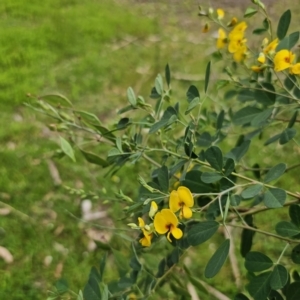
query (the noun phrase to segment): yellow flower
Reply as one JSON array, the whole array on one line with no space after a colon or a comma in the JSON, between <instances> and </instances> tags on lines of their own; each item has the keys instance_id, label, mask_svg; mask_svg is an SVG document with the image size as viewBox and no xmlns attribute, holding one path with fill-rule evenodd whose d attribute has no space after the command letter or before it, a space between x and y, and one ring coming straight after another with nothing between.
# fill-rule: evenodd
<instances>
[{"instance_id":1,"label":"yellow flower","mask_svg":"<svg viewBox=\"0 0 300 300\"><path fill-rule=\"evenodd\" d=\"M277 72L282 71L292 66L292 63L295 58L295 54L288 50L283 49L285 50L279 50L281 51L277 52L274 58L274 70Z\"/></svg>"},{"instance_id":2,"label":"yellow flower","mask_svg":"<svg viewBox=\"0 0 300 300\"><path fill-rule=\"evenodd\" d=\"M279 42L278 38L277 38L274 40L265 47L264 48L263 50L264 54L272 54L274 53L277 46Z\"/></svg>"},{"instance_id":3,"label":"yellow flower","mask_svg":"<svg viewBox=\"0 0 300 300\"><path fill-rule=\"evenodd\" d=\"M234 53L241 50L241 48L242 48L246 47L244 46L247 40L245 39L243 39L243 37L239 35L240 36L236 39L230 39L228 47L228 51L231 53Z\"/></svg>"},{"instance_id":4,"label":"yellow flower","mask_svg":"<svg viewBox=\"0 0 300 300\"><path fill-rule=\"evenodd\" d=\"M170 235L171 233L174 238L179 239L183 236L183 232L177 227L179 223L177 218L175 214L169 209L163 209L155 215L154 222L154 227L156 231L160 234L164 234L167 233L167 238L171 243Z\"/></svg>"},{"instance_id":5,"label":"yellow flower","mask_svg":"<svg viewBox=\"0 0 300 300\"><path fill-rule=\"evenodd\" d=\"M264 64L266 60L266 58L264 54L265 53L260 53L258 58L257 61L262 64Z\"/></svg>"},{"instance_id":6,"label":"yellow flower","mask_svg":"<svg viewBox=\"0 0 300 300\"><path fill-rule=\"evenodd\" d=\"M202 31L202 33L207 33L209 30L209 25L210 24L206 23L203 28Z\"/></svg>"},{"instance_id":7,"label":"yellow flower","mask_svg":"<svg viewBox=\"0 0 300 300\"><path fill-rule=\"evenodd\" d=\"M299 75L300 73L300 63L297 63L291 67L290 68L290 73L293 74Z\"/></svg>"},{"instance_id":8,"label":"yellow flower","mask_svg":"<svg viewBox=\"0 0 300 300\"><path fill-rule=\"evenodd\" d=\"M141 245L145 247L149 247L151 244L151 240L153 236L153 234L149 225L145 225L145 223L143 219L139 217L138 219L139 223L139 226L143 233L144 237L143 237L138 241L142 244Z\"/></svg>"},{"instance_id":9,"label":"yellow flower","mask_svg":"<svg viewBox=\"0 0 300 300\"><path fill-rule=\"evenodd\" d=\"M244 33L245 29L246 31L247 26L246 22L243 21L236 25L233 29L229 34L229 39L236 39L239 34L241 36L238 38L243 37Z\"/></svg>"},{"instance_id":10,"label":"yellow flower","mask_svg":"<svg viewBox=\"0 0 300 300\"><path fill-rule=\"evenodd\" d=\"M244 60L246 56L247 52L247 48L244 44L243 46L241 46L238 50L233 53L233 57L236 62L240 62Z\"/></svg>"},{"instance_id":11,"label":"yellow flower","mask_svg":"<svg viewBox=\"0 0 300 300\"><path fill-rule=\"evenodd\" d=\"M194 206L194 200L192 195L190 191L187 187L181 186L177 189L177 191L173 190L170 195L169 201L169 205L170 209L174 212L180 211L179 217L182 218L182 217L187 219L192 217L192 210L189 208Z\"/></svg>"},{"instance_id":12,"label":"yellow flower","mask_svg":"<svg viewBox=\"0 0 300 300\"><path fill-rule=\"evenodd\" d=\"M152 220L153 218L156 213L158 209L158 207L155 201L152 201L151 204L149 214L149 216Z\"/></svg>"},{"instance_id":13,"label":"yellow flower","mask_svg":"<svg viewBox=\"0 0 300 300\"><path fill-rule=\"evenodd\" d=\"M219 34L217 41L217 48L219 49L224 48L227 42L226 33L221 27L218 32L218 36Z\"/></svg>"},{"instance_id":14,"label":"yellow flower","mask_svg":"<svg viewBox=\"0 0 300 300\"><path fill-rule=\"evenodd\" d=\"M232 27L236 25L238 21L236 17L233 17L229 23L228 22L227 27Z\"/></svg>"},{"instance_id":15,"label":"yellow flower","mask_svg":"<svg viewBox=\"0 0 300 300\"><path fill-rule=\"evenodd\" d=\"M251 70L257 73L261 72L263 69L261 66L251 66Z\"/></svg>"},{"instance_id":16,"label":"yellow flower","mask_svg":"<svg viewBox=\"0 0 300 300\"><path fill-rule=\"evenodd\" d=\"M217 15L219 20L223 19L225 14L223 9L217 9Z\"/></svg>"}]
</instances>

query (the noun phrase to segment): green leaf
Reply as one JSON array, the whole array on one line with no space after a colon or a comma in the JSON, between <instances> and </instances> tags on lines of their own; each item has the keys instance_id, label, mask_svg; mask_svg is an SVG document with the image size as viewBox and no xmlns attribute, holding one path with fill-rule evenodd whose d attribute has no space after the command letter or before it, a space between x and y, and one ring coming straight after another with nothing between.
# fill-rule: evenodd
<instances>
[{"instance_id":1,"label":"green leaf","mask_svg":"<svg viewBox=\"0 0 300 300\"><path fill-rule=\"evenodd\" d=\"M291 256L292 261L296 264L300 264L300 243L299 245L295 246L292 251Z\"/></svg>"},{"instance_id":2,"label":"green leaf","mask_svg":"<svg viewBox=\"0 0 300 300\"><path fill-rule=\"evenodd\" d=\"M109 293L108 286L105 284L101 283L101 300L108 300L109 298Z\"/></svg>"},{"instance_id":3,"label":"green leaf","mask_svg":"<svg viewBox=\"0 0 300 300\"><path fill-rule=\"evenodd\" d=\"M281 134L279 140L279 144L283 145L284 144L285 144L295 137L296 133L297 133L295 128L286 128Z\"/></svg>"},{"instance_id":4,"label":"green leaf","mask_svg":"<svg viewBox=\"0 0 300 300\"><path fill-rule=\"evenodd\" d=\"M229 176L234 170L235 166L235 163L233 159L232 158L228 158L226 161L225 165L224 166L224 172L225 176Z\"/></svg>"},{"instance_id":5,"label":"green leaf","mask_svg":"<svg viewBox=\"0 0 300 300\"><path fill-rule=\"evenodd\" d=\"M203 221L205 222L200 222L194 225L188 232L188 241L191 246L196 246L203 243L212 237L218 229L219 227L219 223L215 221Z\"/></svg>"},{"instance_id":6,"label":"green leaf","mask_svg":"<svg viewBox=\"0 0 300 300\"><path fill-rule=\"evenodd\" d=\"M300 228L299 228L294 224L290 222L286 221L280 221L280 222L276 224L275 229L278 234L285 237L292 237L297 235L300 234Z\"/></svg>"},{"instance_id":7,"label":"green leaf","mask_svg":"<svg viewBox=\"0 0 300 300\"><path fill-rule=\"evenodd\" d=\"M220 180L223 176L221 174L212 172L203 172L201 176L201 180L205 183L213 183Z\"/></svg>"},{"instance_id":8,"label":"green leaf","mask_svg":"<svg viewBox=\"0 0 300 300\"><path fill-rule=\"evenodd\" d=\"M254 99L254 91L251 89L245 88L238 91L238 93L234 90L235 91L231 91L231 90L224 95L225 99L229 98L227 99L229 100L231 99L236 96L234 95L237 93L237 100L242 102L253 101Z\"/></svg>"},{"instance_id":9,"label":"green leaf","mask_svg":"<svg viewBox=\"0 0 300 300\"><path fill-rule=\"evenodd\" d=\"M261 84L257 86L257 88L254 93L255 97L255 99L257 102L262 104L266 106L269 106L274 104L276 99L276 94L274 86L270 83L266 82L259 83Z\"/></svg>"},{"instance_id":10,"label":"green leaf","mask_svg":"<svg viewBox=\"0 0 300 300\"><path fill-rule=\"evenodd\" d=\"M162 74L158 74L155 80L155 88L158 94L161 95L163 94L163 79L161 75Z\"/></svg>"},{"instance_id":11,"label":"green leaf","mask_svg":"<svg viewBox=\"0 0 300 300\"><path fill-rule=\"evenodd\" d=\"M79 292L76 300L84 300L82 291L80 290Z\"/></svg>"},{"instance_id":12,"label":"green leaf","mask_svg":"<svg viewBox=\"0 0 300 300\"><path fill-rule=\"evenodd\" d=\"M58 280L54 284L56 288L58 293L61 295L67 292L68 290L69 289L67 280L63 278L62 278Z\"/></svg>"},{"instance_id":13,"label":"green leaf","mask_svg":"<svg viewBox=\"0 0 300 300\"><path fill-rule=\"evenodd\" d=\"M290 74L288 75L287 76L284 81L284 85L286 88L287 89L290 91L292 91L296 84L297 80L295 75Z\"/></svg>"},{"instance_id":14,"label":"green leaf","mask_svg":"<svg viewBox=\"0 0 300 300\"><path fill-rule=\"evenodd\" d=\"M101 300L101 295L99 286L97 281L95 277L90 277L83 291L83 293L84 299L93 300Z\"/></svg>"},{"instance_id":15,"label":"green leaf","mask_svg":"<svg viewBox=\"0 0 300 300\"><path fill-rule=\"evenodd\" d=\"M169 106L164 113L161 119L161 120L156 123L150 128L149 133L154 133L164 126L169 125L177 120L177 113L176 111L173 107Z\"/></svg>"},{"instance_id":16,"label":"green leaf","mask_svg":"<svg viewBox=\"0 0 300 300\"><path fill-rule=\"evenodd\" d=\"M273 262L272 261L269 257L262 253L253 251L248 253L247 254L245 258L245 268L250 272L260 272L268 269L272 267L273 266Z\"/></svg>"},{"instance_id":17,"label":"green leaf","mask_svg":"<svg viewBox=\"0 0 300 300\"><path fill-rule=\"evenodd\" d=\"M253 185L249 187L244 190L243 191L241 194L242 198L245 199L250 199L254 197L258 194L260 193L263 188L263 185L261 184L256 184L254 185Z\"/></svg>"},{"instance_id":18,"label":"green leaf","mask_svg":"<svg viewBox=\"0 0 300 300\"><path fill-rule=\"evenodd\" d=\"M205 93L207 92L208 84L209 84L210 74L211 62L210 60L208 64L207 64L205 76L205 85L204 89Z\"/></svg>"},{"instance_id":19,"label":"green leaf","mask_svg":"<svg viewBox=\"0 0 300 300\"><path fill-rule=\"evenodd\" d=\"M292 33L288 36L287 36L282 40L280 42L276 48L276 52L277 52L284 49L291 50L297 43L299 39L299 31Z\"/></svg>"},{"instance_id":20,"label":"green leaf","mask_svg":"<svg viewBox=\"0 0 300 300\"><path fill-rule=\"evenodd\" d=\"M73 112L79 115L82 121L83 121L91 125L96 126L101 125L101 123L99 119L96 115L85 111L77 110L73 110Z\"/></svg>"},{"instance_id":21,"label":"green leaf","mask_svg":"<svg viewBox=\"0 0 300 300\"><path fill-rule=\"evenodd\" d=\"M130 104L134 107L136 106L137 102L136 96L132 88L130 86L127 90L127 97Z\"/></svg>"},{"instance_id":22,"label":"green leaf","mask_svg":"<svg viewBox=\"0 0 300 300\"><path fill-rule=\"evenodd\" d=\"M165 68L165 74L166 80L168 87L170 87L171 79L171 74L170 69L168 63Z\"/></svg>"},{"instance_id":23,"label":"green leaf","mask_svg":"<svg viewBox=\"0 0 300 300\"><path fill-rule=\"evenodd\" d=\"M207 264L205 269L205 273L204 274L206 278L211 278L215 276L220 270L224 264L226 260L229 253L230 245L230 240L226 239L216 251L210 259Z\"/></svg>"},{"instance_id":24,"label":"green leaf","mask_svg":"<svg viewBox=\"0 0 300 300\"><path fill-rule=\"evenodd\" d=\"M277 179L283 175L286 169L286 164L282 163L280 163L270 169L265 176L264 183L268 183L272 181Z\"/></svg>"},{"instance_id":25,"label":"green leaf","mask_svg":"<svg viewBox=\"0 0 300 300\"><path fill-rule=\"evenodd\" d=\"M166 259L164 257L160 262L158 266L158 271L156 275L157 278L159 278L163 276L165 272L166 263Z\"/></svg>"},{"instance_id":26,"label":"green leaf","mask_svg":"<svg viewBox=\"0 0 300 300\"><path fill-rule=\"evenodd\" d=\"M276 141L280 138L281 134L278 134L268 139L264 144L266 146Z\"/></svg>"},{"instance_id":27,"label":"green leaf","mask_svg":"<svg viewBox=\"0 0 300 300\"><path fill-rule=\"evenodd\" d=\"M288 276L289 276L288 272L285 267L279 264L275 266L272 272L270 280L270 285L272 289L276 290L280 289L284 287L288 280Z\"/></svg>"},{"instance_id":28,"label":"green leaf","mask_svg":"<svg viewBox=\"0 0 300 300\"><path fill-rule=\"evenodd\" d=\"M61 147L62 151L69 157L71 158L73 162L77 162L76 161L73 149L69 142L62 137L60 135L60 139Z\"/></svg>"},{"instance_id":29,"label":"green leaf","mask_svg":"<svg viewBox=\"0 0 300 300\"><path fill-rule=\"evenodd\" d=\"M188 102L190 103L194 98L199 98L200 100L200 94L196 86L192 85L191 85L188 90L186 94Z\"/></svg>"},{"instance_id":30,"label":"green leaf","mask_svg":"<svg viewBox=\"0 0 300 300\"><path fill-rule=\"evenodd\" d=\"M182 182L183 185L190 189L192 193L205 193L212 192L212 187L204 183L203 182L201 179L202 172L198 170L192 170L188 172L187 173L185 178Z\"/></svg>"},{"instance_id":31,"label":"green leaf","mask_svg":"<svg viewBox=\"0 0 300 300\"><path fill-rule=\"evenodd\" d=\"M208 147L210 146L212 142L212 138L210 133L208 132L204 132L199 135L197 135L197 145L201 147Z\"/></svg>"},{"instance_id":32,"label":"green leaf","mask_svg":"<svg viewBox=\"0 0 300 300\"><path fill-rule=\"evenodd\" d=\"M237 112L235 114L233 117L233 121L235 125L243 125L249 123L251 123L252 119L258 115L260 112L261 114L261 109L255 107L249 106L247 106L241 109Z\"/></svg>"},{"instance_id":33,"label":"green leaf","mask_svg":"<svg viewBox=\"0 0 300 300\"><path fill-rule=\"evenodd\" d=\"M210 165L216 170L218 171L222 171L223 163L223 158L222 151L216 146L210 146L205 152L205 158Z\"/></svg>"},{"instance_id":34,"label":"green leaf","mask_svg":"<svg viewBox=\"0 0 300 300\"><path fill-rule=\"evenodd\" d=\"M298 111L299 110L295 111L292 117L289 122L287 127L290 128L292 128L294 125L297 119Z\"/></svg>"},{"instance_id":35,"label":"green leaf","mask_svg":"<svg viewBox=\"0 0 300 300\"><path fill-rule=\"evenodd\" d=\"M107 161L98 156L93 153L85 151L79 148L79 149L87 161L90 163L98 165L104 168L108 166L110 164Z\"/></svg>"},{"instance_id":36,"label":"green leaf","mask_svg":"<svg viewBox=\"0 0 300 300\"><path fill-rule=\"evenodd\" d=\"M194 109L200 102L200 98L198 97L194 98L189 104L188 107L185 112L185 116L186 115Z\"/></svg>"},{"instance_id":37,"label":"green leaf","mask_svg":"<svg viewBox=\"0 0 300 300\"><path fill-rule=\"evenodd\" d=\"M242 232L241 236L241 240L240 251L242 256L245 257L249 252L251 249L253 242L253 238L255 234L255 231L247 229L243 229Z\"/></svg>"},{"instance_id":38,"label":"green leaf","mask_svg":"<svg viewBox=\"0 0 300 300\"><path fill-rule=\"evenodd\" d=\"M292 221L296 226L300 227L300 206L296 204L292 204L291 206L290 204L289 211L289 215Z\"/></svg>"},{"instance_id":39,"label":"green leaf","mask_svg":"<svg viewBox=\"0 0 300 300\"><path fill-rule=\"evenodd\" d=\"M270 279L272 272L265 272L251 279L250 283L248 286L248 290L250 294L254 299L255 300L265 300L268 296L271 290L270 283Z\"/></svg>"},{"instance_id":40,"label":"green leaf","mask_svg":"<svg viewBox=\"0 0 300 300\"><path fill-rule=\"evenodd\" d=\"M168 168L166 166L162 166L158 171L157 176L159 185L161 188L163 192L168 192L169 188L169 179Z\"/></svg>"},{"instance_id":41,"label":"green leaf","mask_svg":"<svg viewBox=\"0 0 300 300\"><path fill-rule=\"evenodd\" d=\"M107 253L105 253L105 254L102 258L100 262L99 270L100 280L101 281L103 281L104 272L106 264L107 257Z\"/></svg>"},{"instance_id":42,"label":"green leaf","mask_svg":"<svg viewBox=\"0 0 300 300\"><path fill-rule=\"evenodd\" d=\"M258 35L264 34L267 30L268 29L262 28L257 28L253 30L252 33Z\"/></svg>"},{"instance_id":43,"label":"green leaf","mask_svg":"<svg viewBox=\"0 0 300 300\"><path fill-rule=\"evenodd\" d=\"M216 125L216 129L218 130L222 129L222 127L224 119L225 114L224 110L220 110L222 111L218 114Z\"/></svg>"},{"instance_id":44,"label":"green leaf","mask_svg":"<svg viewBox=\"0 0 300 300\"><path fill-rule=\"evenodd\" d=\"M247 140L238 146L234 148L228 153L224 157L231 158L236 162L238 162L247 152L249 148L251 141L249 140Z\"/></svg>"},{"instance_id":45,"label":"green leaf","mask_svg":"<svg viewBox=\"0 0 300 300\"><path fill-rule=\"evenodd\" d=\"M300 286L299 282L294 282L290 284L287 290L286 299L287 300L299 300L300 290Z\"/></svg>"},{"instance_id":46,"label":"green leaf","mask_svg":"<svg viewBox=\"0 0 300 300\"><path fill-rule=\"evenodd\" d=\"M245 10L244 17L247 18L248 18L256 14L258 11L257 9L251 7L247 7L246 12Z\"/></svg>"},{"instance_id":47,"label":"green leaf","mask_svg":"<svg viewBox=\"0 0 300 300\"><path fill-rule=\"evenodd\" d=\"M252 119L251 124L254 127L259 127L266 123L271 115L272 115L273 109L274 108L269 108L265 110L258 114Z\"/></svg>"},{"instance_id":48,"label":"green leaf","mask_svg":"<svg viewBox=\"0 0 300 300\"><path fill-rule=\"evenodd\" d=\"M270 188L265 192L263 200L264 204L269 208L277 208L282 207L286 199L286 194L285 190L277 188Z\"/></svg>"},{"instance_id":49,"label":"green leaf","mask_svg":"<svg viewBox=\"0 0 300 300\"><path fill-rule=\"evenodd\" d=\"M234 300L249 300L249 298L244 295L245 294L240 293L235 296Z\"/></svg>"},{"instance_id":50,"label":"green leaf","mask_svg":"<svg viewBox=\"0 0 300 300\"><path fill-rule=\"evenodd\" d=\"M63 95L58 93L53 93L55 94L49 94L38 96L38 99L42 99L51 104L60 106L66 104L72 107L73 105L69 99Z\"/></svg>"},{"instance_id":51,"label":"green leaf","mask_svg":"<svg viewBox=\"0 0 300 300\"><path fill-rule=\"evenodd\" d=\"M280 18L277 29L277 36L279 40L281 40L285 37L289 27L291 19L291 12L289 8L288 10L284 12Z\"/></svg>"}]
</instances>

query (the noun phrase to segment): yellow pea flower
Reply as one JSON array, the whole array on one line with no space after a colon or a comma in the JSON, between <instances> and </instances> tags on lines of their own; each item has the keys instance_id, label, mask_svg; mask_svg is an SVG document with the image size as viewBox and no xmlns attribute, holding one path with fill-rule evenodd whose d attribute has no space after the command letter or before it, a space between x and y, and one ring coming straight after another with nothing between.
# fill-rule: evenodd
<instances>
[{"instance_id":1,"label":"yellow pea flower","mask_svg":"<svg viewBox=\"0 0 300 300\"><path fill-rule=\"evenodd\" d=\"M291 67L290 68L290 73L292 74L299 75L300 73L300 63L297 63Z\"/></svg>"},{"instance_id":2,"label":"yellow pea flower","mask_svg":"<svg viewBox=\"0 0 300 300\"><path fill-rule=\"evenodd\" d=\"M243 46L241 46L238 50L233 53L233 57L236 62L240 62L244 60L246 56L247 52L247 48L244 44Z\"/></svg>"},{"instance_id":3,"label":"yellow pea flower","mask_svg":"<svg viewBox=\"0 0 300 300\"><path fill-rule=\"evenodd\" d=\"M285 49L283 50L279 50L281 51L277 52L274 58L274 70L277 72L279 72L291 67L293 62L295 58L295 54L294 54L290 51Z\"/></svg>"},{"instance_id":4,"label":"yellow pea flower","mask_svg":"<svg viewBox=\"0 0 300 300\"><path fill-rule=\"evenodd\" d=\"M229 41L228 50L230 53L234 53L241 50L245 48L245 44L247 40L242 38L241 35L240 37L236 39L232 39Z\"/></svg>"},{"instance_id":5,"label":"yellow pea flower","mask_svg":"<svg viewBox=\"0 0 300 300\"><path fill-rule=\"evenodd\" d=\"M266 60L265 54L264 53L260 53L258 58L257 61L262 64L264 64Z\"/></svg>"},{"instance_id":6,"label":"yellow pea flower","mask_svg":"<svg viewBox=\"0 0 300 300\"><path fill-rule=\"evenodd\" d=\"M272 54L274 53L277 46L279 42L278 38L275 39L265 47L264 48L263 50L264 54Z\"/></svg>"},{"instance_id":7,"label":"yellow pea flower","mask_svg":"<svg viewBox=\"0 0 300 300\"><path fill-rule=\"evenodd\" d=\"M217 9L217 15L219 20L223 19L225 14L223 9Z\"/></svg>"},{"instance_id":8,"label":"yellow pea flower","mask_svg":"<svg viewBox=\"0 0 300 300\"><path fill-rule=\"evenodd\" d=\"M247 26L246 22L242 21L244 22L241 22L235 26L229 34L229 39L238 39L236 38L240 39L244 34L245 29L246 31Z\"/></svg>"},{"instance_id":9,"label":"yellow pea flower","mask_svg":"<svg viewBox=\"0 0 300 300\"><path fill-rule=\"evenodd\" d=\"M144 237L142 237L139 241L143 247L149 247L151 244L151 239L153 238L153 234L149 225L145 225L145 223L143 219L139 217L138 219L139 223L139 226L143 233Z\"/></svg>"},{"instance_id":10,"label":"yellow pea flower","mask_svg":"<svg viewBox=\"0 0 300 300\"><path fill-rule=\"evenodd\" d=\"M227 42L226 33L221 27L218 32L217 47L219 49L224 48Z\"/></svg>"},{"instance_id":11,"label":"yellow pea flower","mask_svg":"<svg viewBox=\"0 0 300 300\"><path fill-rule=\"evenodd\" d=\"M154 201L152 201L150 207L149 216L152 220L153 218L156 213L158 209L157 203Z\"/></svg>"},{"instance_id":12,"label":"yellow pea flower","mask_svg":"<svg viewBox=\"0 0 300 300\"><path fill-rule=\"evenodd\" d=\"M187 219L192 217L192 211L190 207L194 207L194 200L190 190L187 187L181 186L177 189L177 191L173 190L170 195L169 201L169 205L170 209L174 212L180 211L179 217L181 218L185 218Z\"/></svg>"},{"instance_id":13,"label":"yellow pea flower","mask_svg":"<svg viewBox=\"0 0 300 300\"><path fill-rule=\"evenodd\" d=\"M167 238L171 243L170 234L176 239L180 239L183 235L183 234L182 230L177 227L179 223L179 222L175 214L169 209L163 209L155 215L154 220L154 227L157 233L162 234L168 233L167 234Z\"/></svg>"}]
</instances>

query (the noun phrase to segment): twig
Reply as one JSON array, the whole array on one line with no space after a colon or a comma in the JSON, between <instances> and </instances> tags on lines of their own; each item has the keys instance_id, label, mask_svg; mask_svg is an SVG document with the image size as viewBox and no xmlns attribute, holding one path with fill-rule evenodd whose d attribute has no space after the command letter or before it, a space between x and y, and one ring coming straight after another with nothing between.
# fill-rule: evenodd
<instances>
[{"instance_id":1,"label":"twig","mask_svg":"<svg viewBox=\"0 0 300 300\"><path fill-rule=\"evenodd\" d=\"M47 159L47 162L50 174L53 180L54 185L57 186L61 185L62 182L60 177L59 172L56 166L52 160L51 159Z\"/></svg>"},{"instance_id":2,"label":"twig","mask_svg":"<svg viewBox=\"0 0 300 300\"><path fill-rule=\"evenodd\" d=\"M233 274L233 275L235 279L235 283L239 291L240 290L242 289L242 284L240 271L238 266L238 262L235 253L235 246L233 242L230 245L229 255L229 259L230 261ZM226 238L230 239L232 235L232 228L228 227L226 231L225 229L223 232L225 237Z\"/></svg>"},{"instance_id":3,"label":"twig","mask_svg":"<svg viewBox=\"0 0 300 300\"><path fill-rule=\"evenodd\" d=\"M230 300L230 298L229 298L218 290L211 286L205 282L199 279L197 280L208 292L219 300Z\"/></svg>"}]
</instances>

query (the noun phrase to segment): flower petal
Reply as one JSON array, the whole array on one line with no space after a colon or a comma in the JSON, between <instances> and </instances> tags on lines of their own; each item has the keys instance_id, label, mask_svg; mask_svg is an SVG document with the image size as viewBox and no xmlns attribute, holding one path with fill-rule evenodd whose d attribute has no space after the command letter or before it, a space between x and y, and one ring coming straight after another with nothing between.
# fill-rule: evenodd
<instances>
[{"instance_id":1,"label":"flower petal","mask_svg":"<svg viewBox=\"0 0 300 300\"><path fill-rule=\"evenodd\" d=\"M169 230L168 225L168 221L167 221L162 213L163 212L159 212L155 215L154 220L154 227L156 231L160 234L164 234Z\"/></svg>"},{"instance_id":2,"label":"flower petal","mask_svg":"<svg viewBox=\"0 0 300 300\"><path fill-rule=\"evenodd\" d=\"M169 209L163 209L162 208L161 213L166 223L166 225L171 225L175 227L177 227L179 222L175 214Z\"/></svg>"},{"instance_id":3,"label":"flower petal","mask_svg":"<svg viewBox=\"0 0 300 300\"><path fill-rule=\"evenodd\" d=\"M290 73L294 74L298 74L296 75L300 74L300 63L297 63L290 68Z\"/></svg>"},{"instance_id":4,"label":"flower petal","mask_svg":"<svg viewBox=\"0 0 300 300\"><path fill-rule=\"evenodd\" d=\"M174 238L179 239L183 236L183 234L182 230L176 227L172 227L171 230L171 234L172 234Z\"/></svg>"},{"instance_id":5,"label":"flower petal","mask_svg":"<svg viewBox=\"0 0 300 300\"><path fill-rule=\"evenodd\" d=\"M179 196L178 192L174 190L173 190L170 195L169 201L169 205L170 209L174 212L177 212L181 207Z\"/></svg>"},{"instance_id":6,"label":"flower petal","mask_svg":"<svg viewBox=\"0 0 300 300\"><path fill-rule=\"evenodd\" d=\"M191 192L188 188L184 186L180 186L177 190L177 191L180 201L184 203L187 207L191 207L194 206L194 200L193 196Z\"/></svg>"},{"instance_id":7,"label":"flower petal","mask_svg":"<svg viewBox=\"0 0 300 300\"><path fill-rule=\"evenodd\" d=\"M290 67L292 62L292 60L295 56L288 50L284 49L276 53L276 54L274 58L274 70L277 72L282 71Z\"/></svg>"},{"instance_id":8,"label":"flower petal","mask_svg":"<svg viewBox=\"0 0 300 300\"><path fill-rule=\"evenodd\" d=\"M182 211L182 216L183 218L188 219L192 217L192 211L189 207L185 206L183 206Z\"/></svg>"},{"instance_id":9,"label":"flower petal","mask_svg":"<svg viewBox=\"0 0 300 300\"><path fill-rule=\"evenodd\" d=\"M142 229L145 225L145 223L143 219L139 217L138 220L140 229L141 227Z\"/></svg>"},{"instance_id":10,"label":"flower petal","mask_svg":"<svg viewBox=\"0 0 300 300\"><path fill-rule=\"evenodd\" d=\"M153 218L156 213L158 209L157 203L154 201L152 201L150 207L149 216L152 220Z\"/></svg>"}]
</instances>

